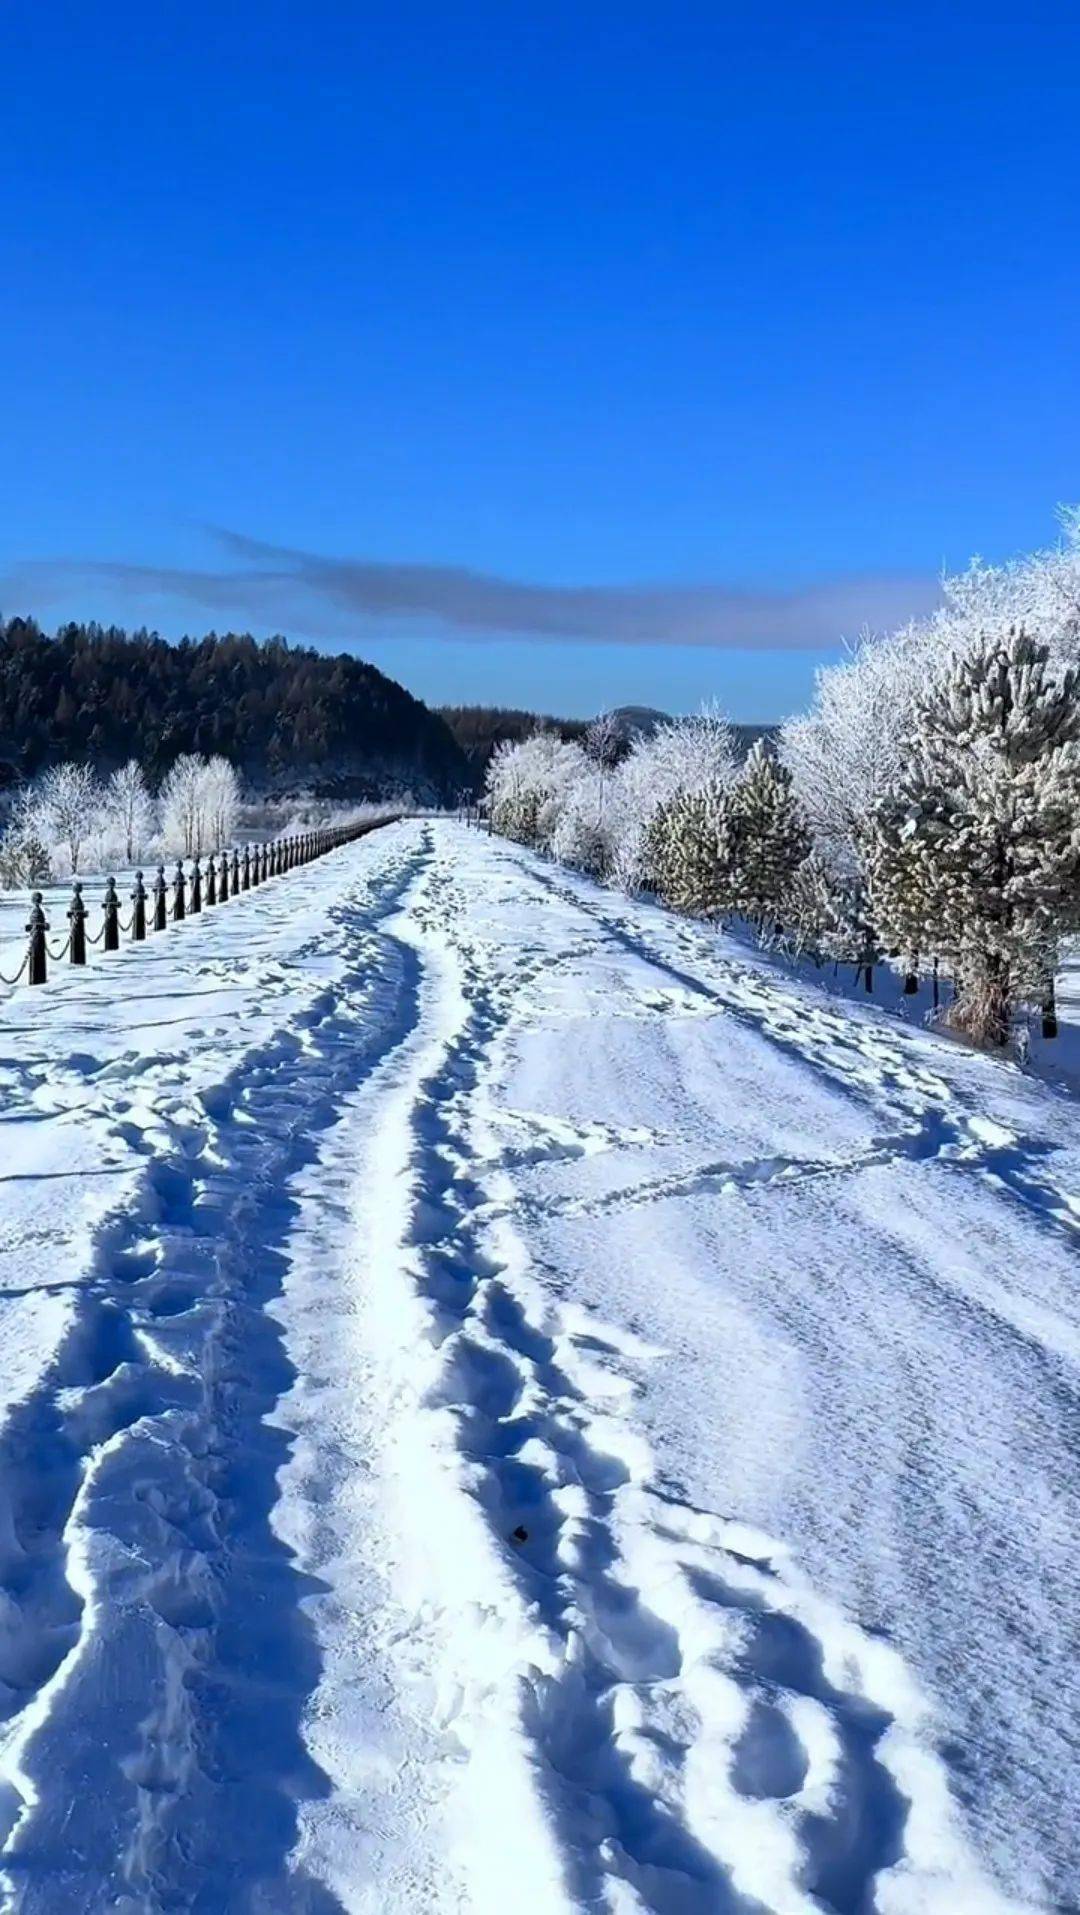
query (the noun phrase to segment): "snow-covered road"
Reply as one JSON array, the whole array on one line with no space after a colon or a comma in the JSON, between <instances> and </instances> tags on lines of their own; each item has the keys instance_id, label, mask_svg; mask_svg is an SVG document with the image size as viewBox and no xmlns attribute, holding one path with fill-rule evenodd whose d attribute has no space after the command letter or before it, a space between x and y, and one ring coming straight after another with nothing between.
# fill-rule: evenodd
<instances>
[{"instance_id":1,"label":"snow-covered road","mask_svg":"<svg viewBox=\"0 0 1080 1915\"><path fill-rule=\"evenodd\" d=\"M4 1349L0 1474L0 1818L5 1906L21 1911L295 1911L440 1915L445 1911L968 1912L1078 1908L1077 1421L1080 1138L1075 1101L1008 1067L817 992L730 941L610 894L448 821L398 825L134 950L0 1003L0 1319Z\"/></svg>"}]
</instances>

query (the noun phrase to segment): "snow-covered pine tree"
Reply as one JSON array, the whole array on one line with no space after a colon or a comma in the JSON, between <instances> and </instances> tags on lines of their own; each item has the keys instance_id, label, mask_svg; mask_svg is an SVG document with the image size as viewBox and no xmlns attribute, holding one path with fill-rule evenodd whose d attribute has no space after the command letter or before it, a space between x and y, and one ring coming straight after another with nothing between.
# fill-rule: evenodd
<instances>
[{"instance_id":1,"label":"snow-covered pine tree","mask_svg":"<svg viewBox=\"0 0 1080 1915\"><path fill-rule=\"evenodd\" d=\"M1017 1004L1048 1001L1061 935L1080 926L1080 709L1075 672L1067 671L1056 681L1048 674L1048 647L1037 644L1021 629L987 639L955 662L943 682L918 705L908 764L894 793L877 803L868 830L867 855L875 917L887 941L906 951L938 952L955 972L957 992L951 1021L982 1042L1006 1043Z\"/></svg>"},{"instance_id":2,"label":"snow-covered pine tree","mask_svg":"<svg viewBox=\"0 0 1080 1915\"><path fill-rule=\"evenodd\" d=\"M665 903L689 915L716 919L732 907L727 883L726 814L730 794L727 788L715 782L703 789L679 794L657 814L650 827L648 849L658 877L657 890Z\"/></svg>"},{"instance_id":3,"label":"snow-covered pine tree","mask_svg":"<svg viewBox=\"0 0 1080 1915\"><path fill-rule=\"evenodd\" d=\"M722 884L729 900L728 906L763 928L783 915L785 896L796 871L811 849L810 831L792 788L792 775L759 740L750 752L742 775L730 791L724 811L723 835L717 847L725 868Z\"/></svg>"},{"instance_id":4,"label":"snow-covered pine tree","mask_svg":"<svg viewBox=\"0 0 1080 1915\"><path fill-rule=\"evenodd\" d=\"M683 792L700 791L713 784L730 785L737 773L738 761L732 729L716 705L663 724L650 735L637 736L609 780L603 808L605 834L610 842L611 880L624 890L660 890L660 870L666 838L666 808Z\"/></svg>"}]
</instances>

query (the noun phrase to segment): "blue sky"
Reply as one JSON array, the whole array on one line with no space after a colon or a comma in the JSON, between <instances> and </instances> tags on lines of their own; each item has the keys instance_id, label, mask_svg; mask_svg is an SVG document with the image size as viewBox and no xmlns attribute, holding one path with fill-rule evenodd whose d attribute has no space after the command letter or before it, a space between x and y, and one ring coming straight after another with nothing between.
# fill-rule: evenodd
<instances>
[{"instance_id":1,"label":"blue sky","mask_svg":"<svg viewBox=\"0 0 1080 1915\"><path fill-rule=\"evenodd\" d=\"M687 708L715 694L740 718L770 718L798 705L842 634L928 603L941 567L1049 542L1057 503L1080 497L1080 15L1065 6L798 5L458 4L133 0L6 0L0 14L5 126L0 174L0 408L7 480L0 524L0 607L148 623L170 634L230 625L357 649L432 701L509 702L577 712L629 701Z\"/></svg>"}]
</instances>

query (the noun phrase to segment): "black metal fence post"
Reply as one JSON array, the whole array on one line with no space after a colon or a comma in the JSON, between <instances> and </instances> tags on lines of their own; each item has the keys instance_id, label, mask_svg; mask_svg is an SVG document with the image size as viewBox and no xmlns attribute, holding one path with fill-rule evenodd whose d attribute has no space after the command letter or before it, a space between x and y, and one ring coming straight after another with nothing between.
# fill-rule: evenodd
<instances>
[{"instance_id":1,"label":"black metal fence post","mask_svg":"<svg viewBox=\"0 0 1080 1915\"><path fill-rule=\"evenodd\" d=\"M208 908L217 905L217 887L215 858L212 853L208 858L206 878L206 894L205 901Z\"/></svg>"},{"instance_id":2,"label":"black metal fence post","mask_svg":"<svg viewBox=\"0 0 1080 1915\"><path fill-rule=\"evenodd\" d=\"M135 883L131 896L133 906L132 929L132 940L136 942L146 941L146 891L143 879L143 874L140 869L135 875Z\"/></svg>"},{"instance_id":3,"label":"black metal fence post","mask_svg":"<svg viewBox=\"0 0 1080 1915\"><path fill-rule=\"evenodd\" d=\"M219 902L223 903L229 900L229 856L227 850L220 855L219 870Z\"/></svg>"},{"instance_id":4,"label":"black metal fence post","mask_svg":"<svg viewBox=\"0 0 1080 1915\"><path fill-rule=\"evenodd\" d=\"M245 892L249 890L251 885L251 846L246 844L244 849L242 871L242 888Z\"/></svg>"},{"instance_id":5,"label":"black metal fence post","mask_svg":"<svg viewBox=\"0 0 1080 1915\"><path fill-rule=\"evenodd\" d=\"M182 860L177 860L174 882L173 921L184 921L186 914L186 879Z\"/></svg>"},{"instance_id":6,"label":"black metal fence post","mask_svg":"<svg viewBox=\"0 0 1080 1915\"><path fill-rule=\"evenodd\" d=\"M70 929L70 964L83 966L86 964L86 906L82 897L82 883L74 880L72 900L67 913Z\"/></svg>"},{"instance_id":7,"label":"black metal fence post","mask_svg":"<svg viewBox=\"0 0 1080 1915\"><path fill-rule=\"evenodd\" d=\"M47 980L47 961L46 934L48 926L44 911L41 891L35 891L32 895L31 909L26 928L29 935L28 980L29 985L44 984Z\"/></svg>"},{"instance_id":8,"label":"black metal fence post","mask_svg":"<svg viewBox=\"0 0 1080 1915\"><path fill-rule=\"evenodd\" d=\"M106 879L106 888L103 903L103 950L107 952L119 950L119 903L117 895L115 878L111 876Z\"/></svg>"},{"instance_id":9,"label":"black metal fence post","mask_svg":"<svg viewBox=\"0 0 1080 1915\"><path fill-rule=\"evenodd\" d=\"M232 895L235 897L239 895L241 883L241 873L239 853L238 849L234 848L232 854Z\"/></svg>"},{"instance_id":10,"label":"black metal fence post","mask_svg":"<svg viewBox=\"0 0 1080 1915\"><path fill-rule=\"evenodd\" d=\"M167 886L163 864L158 864L154 885L153 931L158 932L165 930L167 926Z\"/></svg>"},{"instance_id":11,"label":"black metal fence post","mask_svg":"<svg viewBox=\"0 0 1080 1915\"><path fill-rule=\"evenodd\" d=\"M189 915L197 915L201 913L203 901L202 896L202 876L199 857L194 857L193 862L193 868L191 880L189 904Z\"/></svg>"}]
</instances>

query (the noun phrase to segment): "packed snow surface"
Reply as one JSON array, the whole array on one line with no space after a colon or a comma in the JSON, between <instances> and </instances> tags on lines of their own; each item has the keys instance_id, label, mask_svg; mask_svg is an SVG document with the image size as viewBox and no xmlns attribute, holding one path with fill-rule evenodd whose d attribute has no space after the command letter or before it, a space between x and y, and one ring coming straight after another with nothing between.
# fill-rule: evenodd
<instances>
[{"instance_id":1,"label":"packed snow surface","mask_svg":"<svg viewBox=\"0 0 1080 1915\"><path fill-rule=\"evenodd\" d=\"M1080 1127L1066 1092L869 1008L845 1005L728 939L611 895L451 821L410 821L150 940L0 1002L0 1268L4 1406L0 1438L0 1883L11 1910L546 1915L575 1910L926 1915L1078 1908L1077 1404Z\"/></svg>"}]
</instances>

